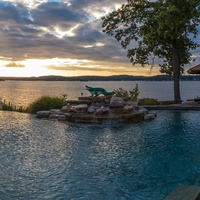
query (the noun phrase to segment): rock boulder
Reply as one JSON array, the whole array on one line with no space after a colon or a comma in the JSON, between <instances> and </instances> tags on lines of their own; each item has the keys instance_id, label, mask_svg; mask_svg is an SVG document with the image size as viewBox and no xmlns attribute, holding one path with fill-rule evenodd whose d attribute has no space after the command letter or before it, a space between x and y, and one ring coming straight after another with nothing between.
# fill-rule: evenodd
<instances>
[{"instance_id":1,"label":"rock boulder","mask_svg":"<svg viewBox=\"0 0 200 200\"><path fill-rule=\"evenodd\" d=\"M121 108L125 106L125 101L120 97L115 97L115 96L111 98L110 101L110 105L109 103L110 108Z\"/></svg>"}]
</instances>

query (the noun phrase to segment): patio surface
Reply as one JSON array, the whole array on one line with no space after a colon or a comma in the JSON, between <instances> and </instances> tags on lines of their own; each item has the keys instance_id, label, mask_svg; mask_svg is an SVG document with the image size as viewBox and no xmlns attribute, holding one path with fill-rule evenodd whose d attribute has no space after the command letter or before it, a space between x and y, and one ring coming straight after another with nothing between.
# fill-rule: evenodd
<instances>
[{"instance_id":1,"label":"patio surface","mask_svg":"<svg viewBox=\"0 0 200 200\"><path fill-rule=\"evenodd\" d=\"M194 186L184 185L180 185L176 187L164 200L200 200L200 186Z\"/></svg>"},{"instance_id":2,"label":"patio surface","mask_svg":"<svg viewBox=\"0 0 200 200\"><path fill-rule=\"evenodd\" d=\"M149 110L200 110L200 104L196 104L196 103L194 104L179 104L165 105L161 105L145 106L141 106Z\"/></svg>"}]
</instances>

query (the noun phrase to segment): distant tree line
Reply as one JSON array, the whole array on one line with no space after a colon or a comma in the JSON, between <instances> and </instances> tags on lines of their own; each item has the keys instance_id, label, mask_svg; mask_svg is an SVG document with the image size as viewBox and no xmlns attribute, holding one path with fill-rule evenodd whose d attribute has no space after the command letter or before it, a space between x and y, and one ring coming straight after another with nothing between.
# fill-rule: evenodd
<instances>
[{"instance_id":1,"label":"distant tree line","mask_svg":"<svg viewBox=\"0 0 200 200\"><path fill-rule=\"evenodd\" d=\"M139 76L121 75L117 75L113 76L78 76L74 77L54 76L50 76L30 77L4 77L0 78L0 79L4 81L8 80L19 81L80 81L84 82L91 81L173 81L172 76L168 75L164 75L150 76L149 77L143 76ZM181 81L200 81L200 75L184 75L180 76L180 78Z\"/></svg>"}]
</instances>

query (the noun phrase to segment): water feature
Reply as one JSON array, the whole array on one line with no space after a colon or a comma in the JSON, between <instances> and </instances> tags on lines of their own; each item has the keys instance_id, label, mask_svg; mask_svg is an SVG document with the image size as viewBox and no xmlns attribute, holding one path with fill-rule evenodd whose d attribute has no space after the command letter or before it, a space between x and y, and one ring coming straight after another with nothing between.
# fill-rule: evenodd
<instances>
[{"instance_id":1,"label":"water feature","mask_svg":"<svg viewBox=\"0 0 200 200\"><path fill-rule=\"evenodd\" d=\"M147 121L137 124L90 125L88 124L70 124L54 121L36 119L33 115L11 112L0 111L0 199L19 199L23 200L32 199L42 200L46 199L50 200L61 199L81 199L86 200L95 199L99 200L114 199L149 200L161 200L175 187L179 184L200 185L200 129L199 112L195 111L157 111L157 118L153 121Z\"/></svg>"}]
</instances>

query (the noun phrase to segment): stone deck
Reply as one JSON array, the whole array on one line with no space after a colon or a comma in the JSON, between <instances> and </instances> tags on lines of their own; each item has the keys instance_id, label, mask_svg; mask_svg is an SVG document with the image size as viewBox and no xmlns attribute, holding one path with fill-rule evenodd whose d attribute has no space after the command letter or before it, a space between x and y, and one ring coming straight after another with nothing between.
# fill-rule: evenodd
<instances>
[{"instance_id":1,"label":"stone deck","mask_svg":"<svg viewBox=\"0 0 200 200\"><path fill-rule=\"evenodd\" d=\"M184 185L180 185L176 187L164 200L200 200L200 186L192 186Z\"/></svg>"},{"instance_id":2,"label":"stone deck","mask_svg":"<svg viewBox=\"0 0 200 200\"><path fill-rule=\"evenodd\" d=\"M173 104L171 105L164 105L166 106L162 105L148 106L142 106L149 110L200 110L200 104Z\"/></svg>"}]
</instances>

